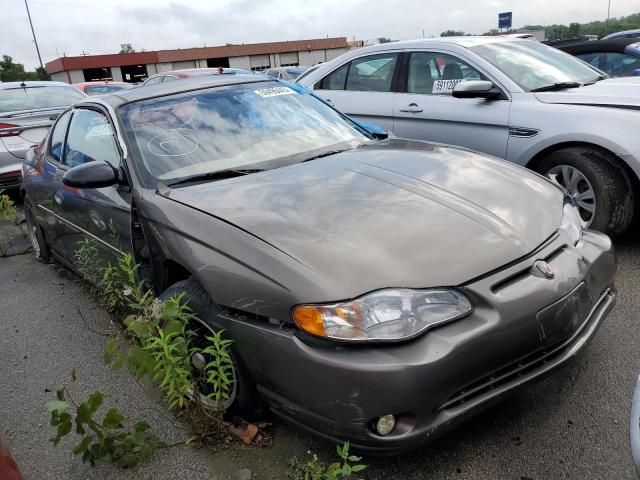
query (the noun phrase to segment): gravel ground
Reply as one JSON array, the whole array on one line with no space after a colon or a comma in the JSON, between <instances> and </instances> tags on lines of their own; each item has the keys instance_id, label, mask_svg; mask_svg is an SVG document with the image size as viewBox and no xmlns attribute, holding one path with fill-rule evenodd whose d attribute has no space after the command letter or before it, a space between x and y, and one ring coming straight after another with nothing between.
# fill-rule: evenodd
<instances>
[{"instance_id":1,"label":"gravel ground","mask_svg":"<svg viewBox=\"0 0 640 480\"><path fill-rule=\"evenodd\" d=\"M131 471L123 471L104 464L93 469L71 454L72 441L65 440L55 449L48 440L52 435L44 405L52 397L44 389L57 387L67 380L73 367L79 375L74 390L80 399L97 389L109 394L108 403L119 407L129 418L147 418L155 434L172 443L186 435L164 410L156 392L147 390L124 372L112 372L101 363L105 338L97 333L109 327L111 321L71 275L54 266L36 263L29 254L0 259L0 434L13 453L27 479L139 478L236 479L241 468L250 468L256 479L284 479L288 458L310 449L327 459L332 459L333 447L276 422L273 447L261 449L235 447L217 452L189 447L172 448L156 454L151 461ZM368 458L363 479L500 479L523 480L562 479L635 479L628 444L628 416L632 388L640 368L638 315L640 308L640 241L632 238L619 245L618 304L580 359L541 383L527 389L434 443L409 454L391 458Z\"/></svg>"}]
</instances>

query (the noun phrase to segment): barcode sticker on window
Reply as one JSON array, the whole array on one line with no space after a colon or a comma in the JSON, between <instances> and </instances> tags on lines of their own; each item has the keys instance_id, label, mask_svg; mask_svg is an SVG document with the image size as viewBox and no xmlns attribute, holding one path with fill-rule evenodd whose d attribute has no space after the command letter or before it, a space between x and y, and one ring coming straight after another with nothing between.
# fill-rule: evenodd
<instances>
[{"instance_id":1,"label":"barcode sticker on window","mask_svg":"<svg viewBox=\"0 0 640 480\"><path fill-rule=\"evenodd\" d=\"M295 94L295 92L289 88L283 86L281 87L273 87L260 89L253 91L257 94L262 97L271 97L275 96Z\"/></svg>"},{"instance_id":2,"label":"barcode sticker on window","mask_svg":"<svg viewBox=\"0 0 640 480\"><path fill-rule=\"evenodd\" d=\"M463 79L452 79L448 80L438 80L434 81L432 91L433 94L442 94L451 93L457 84L463 81Z\"/></svg>"}]
</instances>

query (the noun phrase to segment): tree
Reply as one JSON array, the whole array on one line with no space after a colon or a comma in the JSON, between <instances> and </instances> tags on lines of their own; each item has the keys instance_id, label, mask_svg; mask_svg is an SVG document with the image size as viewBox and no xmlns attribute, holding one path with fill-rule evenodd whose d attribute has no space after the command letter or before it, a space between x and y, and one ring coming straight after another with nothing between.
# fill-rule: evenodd
<instances>
[{"instance_id":1,"label":"tree","mask_svg":"<svg viewBox=\"0 0 640 480\"><path fill-rule=\"evenodd\" d=\"M447 31L441 33L440 36L443 37L466 36L464 35L466 35L464 31L446 30Z\"/></svg>"},{"instance_id":2,"label":"tree","mask_svg":"<svg viewBox=\"0 0 640 480\"><path fill-rule=\"evenodd\" d=\"M0 81L7 82L13 81L34 80L38 80L40 76L35 72L26 72L23 64L14 63L12 57L8 55L2 55L2 61L0 61Z\"/></svg>"},{"instance_id":3,"label":"tree","mask_svg":"<svg viewBox=\"0 0 640 480\"><path fill-rule=\"evenodd\" d=\"M393 40L389 38L385 37L378 37L377 39L379 44L390 43L396 41L398 40Z\"/></svg>"},{"instance_id":4,"label":"tree","mask_svg":"<svg viewBox=\"0 0 640 480\"><path fill-rule=\"evenodd\" d=\"M133 47L131 43L123 43L125 44L121 44L120 54L129 53L135 53L136 51Z\"/></svg>"}]
</instances>

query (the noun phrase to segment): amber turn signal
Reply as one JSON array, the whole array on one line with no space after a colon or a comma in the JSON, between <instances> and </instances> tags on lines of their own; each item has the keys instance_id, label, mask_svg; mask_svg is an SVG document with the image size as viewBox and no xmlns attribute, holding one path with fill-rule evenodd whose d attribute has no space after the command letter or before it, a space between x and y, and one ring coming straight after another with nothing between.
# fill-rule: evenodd
<instances>
[{"instance_id":1,"label":"amber turn signal","mask_svg":"<svg viewBox=\"0 0 640 480\"><path fill-rule=\"evenodd\" d=\"M295 308L293 312L293 316L296 323L300 328L308 333L319 336L326 336L326 333L322 314L319 308L309 305L303 305Z\"/></svg>"}]
</instances>

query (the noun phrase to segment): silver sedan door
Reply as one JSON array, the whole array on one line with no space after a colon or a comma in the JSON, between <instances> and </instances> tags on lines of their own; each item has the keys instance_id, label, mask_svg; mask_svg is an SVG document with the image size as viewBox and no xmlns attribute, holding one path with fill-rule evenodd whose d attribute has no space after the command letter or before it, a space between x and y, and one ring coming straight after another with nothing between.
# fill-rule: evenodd
<instances>
[{"instance_id":1,"label":"silver sedan door","mask_svg":"<svg viewBox=\"0 0 640 480\"><path fill-rule=\"evenodd\" d=\"M393 126L393 109L395 84L399 70L399 52L388 52L369 55L354 59L336 69L317 83L314 87L315 93L339 110L356 119L361 119L373 123L386 130L391 130Z\"/></svg>"},{"instance_id":2,"label":"silver sedan door","mask_svg":"<svg viewBox=\"0 0 640 480\"><path fill-rule=\"evenodd\" d=\"M509 129L509 113L511 103L505 94L504 99L487 100L479 98L459 99L452 96L453 87L458 83L467 80L492 80L459 57L447 53L431 51L419 51L406 54L399 85L399 91L394 100L394 133L400 137L438 142L466 147L502 158L506 158Z\"/></svg>"}]
</instances>

